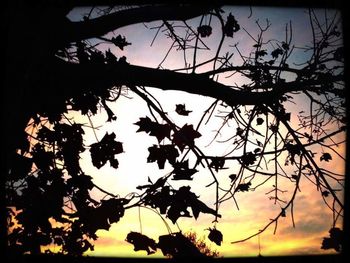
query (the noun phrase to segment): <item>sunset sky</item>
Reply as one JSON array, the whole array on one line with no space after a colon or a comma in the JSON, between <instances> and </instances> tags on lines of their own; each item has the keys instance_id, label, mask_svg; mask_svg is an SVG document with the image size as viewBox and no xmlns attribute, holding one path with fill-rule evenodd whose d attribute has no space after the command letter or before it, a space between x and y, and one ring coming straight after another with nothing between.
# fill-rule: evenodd
<instances>
[{"instance_id":1,"label":"sunset sky","mask_svg":"<svg viewBox=\"0 0 350 263\"><path fill-rule=\"evenodd\" d=\"M93 176L94 183L105 190L123 197L136 190L137 185L147 184L148 176L153 182L173 169L167 163L164 170L159 170L156 163L147 163L148 148L158 141L145 133L136 133L138 126L134 124L142 117L150 116L147 104L136 95L130 92L128 98L122 97L115 102L108 104L117 117L116 121L106 124L107 115L103 110L90 118L95 127L99 127L95 132L99 140L107 133L116 133L116 140L123 143L124 153L118 155L119 169L114 169L107 164L99 170L92 165L89 151L85 151L81 156L81 165L86 174ZM300 186L294 205L295 229L288 209L286 217L279 220L276 235L273 235L274 225L260 235L260 251L262 255L289 255L329 253L334 252L321 250L322 237L328 236L328 231L332 226L332 213L325 205L319 192L306 178L302 178ZM206 242L223 257L244 256L257 256L259 252L259 239L255 237L243 243L231 244L231 242L239 240L257 232L280 212L281 207L268 198L267 192L271 190L273 182L269 181L255 191L236 193L239 211L233 201L226 201L220 208L221 218L216 226L223 234L223 243L220 248L206 238ZM130 231L140 232L156 240L160 236L168 233L166 225L156 213L145 208L133 208L126 211L124 217L117 223L112 225L109 231L99 230L96 234L100 237L95 243L95 251L86 253L92 256L145 257L146 251L133 252L133 246L124 240ZM256 21L265 27L267 18L272 24L264 36L264 40L273 39L284 40L286 24L292 21L293 33L293 44L297 47L311 45L311 31L307 10L295 8L290 9L253 7L251 17L249 7L224 7L224 18L231 12L242 27L256 37L258 31ZM105 44L99 45L102 50L109 48L118 57L125 56L130 64L157 68L173 42L160 33L152 46L150 45L157 30L150 28L160 25L161 21L146 24L138 24L119 29L107 36L122 34L131 45L121 50ZM151 88L149 90L159 101L171 120L181 127L187 123L196 127L204 111L213 103L214 99L182 92L164 91ZM214 208L215 192L214 186L206 188L212 181L210 174L203 168L194 177L193 181L178 182L170 180L171 185L176 188L182 185L189 185L199 198L209 206ZM206 126L202 125L199 132L203 135L195 141L202 151L211 155L222 155L232 150L232 145L221 143L214 143L208 146L220 124L220 119L214 117ZM166 218L167 224L173 232L179 231L178 225L183 232L195 231L199 237L208 235L208 228L213 226L213 215L201 213L198 219L190 218L179 218L176 225ZM221 54L229 51L234 53L233 61L239 64L243 63L232 46L236 44L242 53L247 54L252 51L253 41L243 29L230 38L226 38ZM220 37L217 20L213 17L211 23L214 33L208 38L204 39L211 51L198 51L198 63L214 56ZM176 69L184 66L183 52L173 49L162 65L164 69ZM228 175L237 172L238 164L233 161L228 163L228 169L220 171L217 176L224 188L230 185ZM296 63L305 62L310 54L301 49L296 49L289 61ZM344 162L334 155L332 161L327 166L337 173L344 173ZM244 83L238 74L231 78L220 76L219 81L228 85ZM179 116L175 111L175 104L184 104L192 113L188 116ZM85 128L85 144L90 145L96 142L95 133L89 128ZM78 123L90 125L88 118L71 111L68 115ZM302 99L295 105L288 105L289 109L295 114L307 107ZM71 20L80 20L86 9L74 9L69 16ZM283 186L287 192L283 195L286 201L292 193L294 185L286 181ZM236 128L232 122L232 127L223 130L220 139L228 138ZM102 199L105 194L93 189L93 198ZM200 17L188 21L195 29L199 23ZM341 145L338 150L345 156L345 145ZM295 169L291 166L285 170L292 174ZM188 51L188 62L192 63L191 51ZM160 250L151 257L162 257ZM292 125L297 125L297 120L294 114ZM336 138L341 142L344 138L344 134ZM210 70L209 66L199 70ZM317 10L321 15L325 10ZM282 160L287 155L281 155Z\"/></svg>"}]
</instances>

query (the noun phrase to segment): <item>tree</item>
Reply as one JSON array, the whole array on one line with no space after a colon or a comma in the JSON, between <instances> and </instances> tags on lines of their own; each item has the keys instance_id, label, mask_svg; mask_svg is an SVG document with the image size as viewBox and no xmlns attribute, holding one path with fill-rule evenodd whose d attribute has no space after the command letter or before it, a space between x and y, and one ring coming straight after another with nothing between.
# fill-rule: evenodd
<instances>
[{"instance_id":1,"label":"tree","mask_svg":"<svg viewBox=\"0 0 350 263\"><path fill-rule=\"evenodd\" d=\"M16 23L10 24L5 87L5 98L12 101L3 109L5 130L6 198L9 232L8 245L10 253L40 253L41 246L56 244L62 254L80 255L93 248L93 241L97 239L96 230L109 228L124 216L125 210L140 207L150 208L175 224L180 217L198 217L205 213L213 216L214 228L210 228L211 240L219 244L221 232L214 226L221 221L220 205L228 201L234 201L238 207L236 196L254 191L268 182L275 182L267 195L280 210L261 230L239 242L260 234L273 224L277 230L278 221L290 213L294 225L294 202L304 178L312 182L333 214L333 223L329 238L325 238L322 247L341 250L341 230L336 227L344 214L343 193L345 176L332 171L328 163L336 162L344 165L345 157L339 147L345 144L346 120L344 80L344 52L339 14L335 12L323 13L308 9L312 40L311 45L296 48L293 44L292 22L286 25L281 39L265 39L271 23L256 21L257 33L252 34L229 12L218 6L169 5L165 4L121 7L90 8L79 21L70 21L67 16L74 6L36 5L19 2L13 5L11 16ZM155 163L166 175L138 187L138 192L123 197L100 188L81 167L80 154L89 151L93 165L99 169L107 164L118 170L119 163L117 157L123 154L125 142L119 142L116 133L107 133L90 145L84 145L85 126L66 117L69 112L76 111L90 117L103 109L109 118L105 122L114 122L120 113L113 112L110 105L126 95L127 90L147 103L150 111L135 122L139 133L143 132L156 139L156 143L149 145L147 163ZM158 69L130 64L127 57L117 57L114 50L129 49L128 36L106 34L123 26L157 21L154 40L163 33L172 43ZM152 94L148 87L164 90L175 90L213 98L212 104L205 110L195 126L191 122L180 126L163 109L161 103ZM225 143L231 150L224 155L211 155L197 145L206 124L214 120L219 123L211 144ZM135 250L145 250L149 254L159 249L169 249L171 234L157 242L141 233L131 232L127 239L135 246ZM206 170L212 181L207 187L213 194L214 207L201 200L188 184L200 171ZM235 40L236 33L246 31L250 50L242 50L236 43L228 52L224 47L227 40ZM163 68L170 51L176 49L184 58L184 66L180 68ZM177 104L174 112L185 118L194 111L193 105ZM223 186L219 173L228 167L235 166L235 172L226 176L227 185ZM304 61L297 63L289 62L298 48L305 51ZM105 199L96 200L90 195L93 188L107 195ZM213 51L207 43L214 33L220 36ZM306 106L301 111L292 110L290 106L302 100ZM286 181L292 190L286 201L283 195ZM230 136L220 143L220 134L230 130ZM171 186L174 180L183 184L176 188ZM205 53L212 57L200 57ZM240 75L239 82L233 77Z\"/></svg>"}]
</instances>

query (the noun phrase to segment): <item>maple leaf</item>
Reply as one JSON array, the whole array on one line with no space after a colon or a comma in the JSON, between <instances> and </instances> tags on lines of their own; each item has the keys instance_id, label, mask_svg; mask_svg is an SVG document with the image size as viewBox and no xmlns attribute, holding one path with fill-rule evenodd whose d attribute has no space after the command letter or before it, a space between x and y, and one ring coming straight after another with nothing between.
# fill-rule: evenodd
<instances>
[{"instance_id":1,"label":"maple leaf","mask_svg":"<svg viewBox=\"0 0 350 263\"><path fill-rule=\"evenodd\" d=\"M157 162L159 169L164 169L165 162L167 159L170 164L174 164L176 162L176 158L180 155L174 146L175 145L170 144L168 145L159 145L161 146L153 145L154 146L148 148L149 154L148 159L147 157L147 162L153 162L157 161Z\"/></svg>"},{"instance_id":2,"label":"maple leaf","mask_svg":"<svg viewBox=\"0 0 350 263\"><path fill-rule=\"evenodd\" d=\"M137 232L131 232L127 235L126 240L126 241L134 245L134 251L146 250L144 251L146 251L148 255L156 253L157 247L155 240L148 237L147 236Z\"/></svg>"},{"instance_id":3,"label":"maple leaf","mask_svg":"<svg viewBox=\"0 0 350 263\"><path fill-rule=\"evenodd\" d=\"M214 227L215 228L210 228L208 229L210 232L208 236L209 240L210 240L215 243L219 246L221 246L221 244L223 240L223 234L218 230Z\"/></svg>"},{"instance_id":4,"label":"maple leaf","mask_svg":"<svg viewBox=\"0 0 350 263\"><path fill-rule=\"evenodd\" d=\"M185 104L177 104L176 107L175 111L180 115L186 116L190 115L188 114L192 112L193 111L186 110L186 108Z\"/></svg>"},{"instance_id":5,"label":"maple leaf","mask_svg":"<svg viewBox=\"0 0 350 263\"><path fill-rule=\"evenodd\" d=\"M173 174L174 172L173 180L193 180L192 175L199 171L195 169L189 169L188 164L188 160L185 161L180 163L178 162L177 162L172 166L174 167Z\"/></svg>"},{"instance_id":6,"label":"maple leaf","mask_svg":"<svg viewBox=\"0 0 350 263\"><path fill-rule=\"evenodd\" d=\"M101 205L95 208L89 206L80 211L79 216L80 214L80 219L89 233L95 233L99 229L109 230L111 224L118 222L120 218L124 216L124 210L125 210L123 205L128 204L129 200L122 198L119 199L114 198L110 199L101 201Z\"/></svg>"},{"instance_id":7,"label":"maple leaf","mask_svg":"<svg viewBox=\"0 0 350 263\"><path fill-rule=\"evenodd\" d=\"M193 147L194 145L194 139L197 138L201 137L201 134L197 131L193 129L193 125L189 125L185 124L181 129L175 132L174 132L172 141L177 145L181 152L183 151L186 145L190 147Z\"/></svg>"},{"instance_id":8,"label":"maple leaf","mask_svg":"<svg viewBox=\"0 0 350 263\"><path fill-rule=\"evenodd\" d=\"M200 212L205 213L209 213L219 217L222 215L217 214L215 210L212 209L207 206L201 201L198 198L194 193L190 191L190 186L183 186L178 189L180 190L175 191L171 198L171 202L169 210L167 212L167 217L175 224L179 217L191 217L187 208L191 207L193 215L197 220Z\"/></svg>"},{"instance_id":9,"label":"maple leaf","mask_svg":"<svg viewBox=\"0 0 350 263\"><path fill-rule=\"evenodd\" d=\"M329 162L329 160L332 160L332 158L331 154L327 153L323 153L321 157L320 156L320 161L324 161Z\"/></svg>"},{"instance_id":10,"label":"maple leaf","mask_svg":"<svg viewBox=\"0 0 350 263\"><path fill-rule=\"evenodd\" d=\"M116 168L118 167L118 163L116 159L115 160L115 155L123 152L123 150L122 143L114 140L116 136L115 135L113 131L111 134L106 133L102 140L100 142L92 144L90 150L93 165L99 169L108 162L109 160L112 167Z\"/></svg>"},{"instance_id":11,"label":"maple leaf","mask_svg":"<svg viewBox=\"0 0 350 263\"><path fill-rule=\"evenodd\" d=\"M143 131L147 133L152 136L155 136L158 140L158 142L161 142L165 137L170 138L170 136L171 128L169 124L160 124L156 122L154 122L150 119L147 116L146 118L142 118L137 122L134 124L139 126L139 128L136 132L141 132Z\"/></svg>"}]
</instances>

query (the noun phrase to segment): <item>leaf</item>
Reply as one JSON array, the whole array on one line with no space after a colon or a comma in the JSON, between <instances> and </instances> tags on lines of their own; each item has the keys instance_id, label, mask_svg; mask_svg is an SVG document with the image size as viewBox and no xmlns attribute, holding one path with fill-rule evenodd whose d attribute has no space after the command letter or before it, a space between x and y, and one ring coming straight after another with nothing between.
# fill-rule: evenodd
<instances>
[{"instance_id":1,"label":"leaf","mask_svg":"<svg viewBox=\"0 0 350 263\"><path fill-rule=\"evenodd\" d=\"M325 190L326 191L322 191L322 196L327 197L329 196L330 192Z\"/></svg>"},{"instance_id":2,"label":"leaf","mask_svg":"<svg viewBox=\"0 0 350 263\"><path fill-rule=\"evenodd\" d=\"M271 52L271 56L275 59L277 59L279 55L283 55L283 50L279 48L276 49Z\"/></svg>"},{"instance_id":3,"label":"leaf","mask_svg":"<svg viewBox=\"0 0 350 263\"><path fill-rule=\"evenodd\" d=\"M228 37L233 37L233 34L238 31L240 30L240 26L233 15L230 13L225 24L223 29L223 33Z\"/></svg>"},{"instance_id":4,"label":"leaf","mask_svg":"<svg viewBox=\"0 0 350 263\"><path fill-rule=\"evenodd\" d=\"M285 209L282 208L281 211L281 217L286 217L286 213Z\"/></svg>"},{"instance_id":5,"label":"leaf","mask_svg":"<svg viewBox=\"0 0 350 263\"><path fill-rule=\"evenodd\" d=\"M148 177L149 181L150 184L146 185L137 186L136 188L140 190L145 189L143 188L147 188L148 193L149 192L152 192L156 190L161 187L164 187L165 181L166 183L166 178L162 177L160 178L153 184Z\"/></svg>"},{"instance_id":6,"label":"leaf","mask_svg":"<svg viewBox=\"0 0 350 263\"><path fill-rule=\"evenodd\" d=\"M118 222L120 218L124 216L124 205L130 202L126 199L122 198L119 199L115 198L110 199L101 201L101 205L95 208L88 206L84 210L80 210L80 219L83 223L86 229L91 233L95 233L99 229L109 230L111 224Z\"/></svg>"},{"instance_id":7,"label":"leaf","mask_svg":"<svg viewBox=\"0 0 350 263\"><path fill-rule=\"evenodd\" d=\"M264 121L263 119L259 117L258 119L257 117L257 125L261 125L265 122Z\"/></svg>"},{"instance_id":8,"label":"leaf","mask_svg":"<svg viewBox=\"0 0 350 263\"><path fill-rule=\"evenodd\" d=\"M105 53L105 57L107 64L112 65L116 64L118 60L117 59L117 58L110 50L109 48Z\"/></svg>"},{"instance_id":9,"label":"leaf","mask_svg":"<svg viewBox=\"0 0 350 263\"><path fill-rule=\"evenodd\" d=\"M186 110L185 104L177 104L176 106L176 110L175 111L180 115L187 116L193 111L190 111Z\"/></svg>"},{"instance_id":10,"label":"leaf","mask_svg":"<svg viewBox=\"0 0 350 263\"><path fill-rule=\"evenodd\" d=\"M170 164L175 164L176 160L176 159L179 155L179 154L176 148L171 144L167 145L159 145L161 146L153 145L154 146L148 148L149 154L148 159L147 157L147 162L157 162L159 169L164 169L165 162L167 159Z\"/></svg>"},{"instance_id":11,"label":"leaf","mask_svg":"<svg viewBox=\"0 0 350 263\"><path fill-rule=\"evenodd\" d=\"M225 158L220 157L216 157L211 159L211 163L209 164L209 168L210 167L214 168L217 173L219 169L224 169L225 159Z\"/></svg>"},{"instance_id":12,"label":"leaf","mask_svg":"<svg viewBox=\"0 0 350 263\"><path fill-rule=\"evenodd\" d=\"M192 175L199 171L195 169L189 169L188 164L188 160L185 161L181 162L182 163L177 162L173 165L174 167L173 174L174 172L173 180L193 180Z\"/></svg>"},{"instance_id":13,"label":"leaf","mask_svg":"<svg viewBox=\"0 0 350 263\"><path fill-rule=\"evenodd\" d=\"M267 54L266 50L260 50L256 52L256 56L259 57L261 57L267 55Z\"/></svg>"},{"instance_id":14,"label":"leaf","mask_svg":"<svg viewBox=\"0 0 350 263\"><path fill-rule=\"evenodd\" d=\"M131 45L131 43L127 42L124 36L122 36L119 34L118 36L114 37L110 40L113 44L122 50L123 50L125 46Z\"/></svg>"},{"instance_id":15,"label":"leaf","mask_svg":"<svg viewBox=\"0 0 350 263\"><path fill-rule=\"evenodd\" d=\"M344 237L344 231L336 227L334 227L329 230L330 237L329 238L327 237L323 238L321 249L327 250L328 249L333 249L337 251L338 252L342 251L341 250Z\"/></svg>"},{"instance_id":16,"label":"leaf","mask_svg":"<svg viewBox=\"0 0 350 263\"><path fill-rule=\"evenodd\" d=\"M209 234L208 236L209 240L213 242L219 246L221 246L221 244L223 240L223 234L218 230L214 227L215 228L209 228L210 233Z\"/></svg>"},{"instance_id":17,"label":"leaf","mask_svg":"<svg viewBox=\"0 0 350 263\"><path fill-rule=\"evenodd\" d=\"M193 147L194 145L194 139L201 137L201 134L197 131L193 129L193 125L189 125L185 124L181 129L175 132L174 132L172 141L178 146L181 152L184 150L185 146Z\"/></svg>"},{"instance_id":18,"label":"leaf","mask_svg":"<svg viewBox=\"0 0 350 263\"><path fill-rule=\"evenodd\" d=\"M256 148L255 150L254 148L254 154L257 154L261 152L261 149L260 148Z\"/></svg>"},{"instance_id":19,"label":"leaf","mask_svg":"<svg viewBox=\"0 0 350 263\"><path fill-rule=\"evenodd\" d=\"M72 177L67 180L67 185L73 188L91 190L94 186L94 185L92 181L92 177L88 175L82 174L81 175Z\"/></svg>"},{"instance_id":20,"label":"leaf","mask_svg":"<svg viewBox=\"0 0 350 263\"><path fill-rule=\"evenodd\" d=\"M166 235L159 236L159 241L157 247L160 248L164 256L170 256L174 259L181 258L181 259L190 258L197 258L204 257L204 256L195 245L189 239L180 232L176 232L178 233L174 233ZM185 262L189 262L187 261L182 261Z\"/></svg>"},{"instance_id":21,"label":"leaf","mask_svg":"<svg viewBox=\"0 0 350 263\"><path fill-rule=\"evenodd\" d=\"M252 152L248 152L244 154L240 159L243 165L247 166L252 165L254 164L256 160L256 156Z\"/></svg>"},{"instance_id":22,"label":"leaf","mask_svg":"<svg viewBox=\"0 0 350 263\"><path fill-rule=\"evenodd\" d=\"M147 236L137 232L131 232L127 235L126 240L126 241L134 245L134 251L146 250L144 251L146 251L148 255L156 253L157 247L155 240L152 239L148 237Z\"/></svg>"},{"instance_id":23,"label":"leaf","mask_svg":"<svg viewBox=\"0 0 350 263\"><path fill-rule=\"evenodd\" d=\"M238 177L237 176L236 174L232 174L230 175L229 176L230 180L231 178L231 182L236 181L234 180Z\"/></svg>"},{"instance_id":24,"label":"leaf","mask_svg":"<svg viewBox=\"0 0 350 263\"><path fill-rule=\"evenodd\" d=\"M329 162L329 160L332 160L332 158L331 154L327 153L323 153L321 157L320 156L320 161L324 161Z\"/></svg>"},{"instance_id":25,"label":"leaf","mask_svg":"<svg viewBox=\"0 0 350 263\"><path fill-rule=\"evenodd\" d=\"M140 118L140 120L136 123L134 124L139 126L139 128L137 132L145 131L143 132L149 133L149 135L154 136L157 138L158 142L161 142L165 137L170 138L170 136L171 128L169 124L160 124L156 122L151 121L148 117L144 118Z\"/></svg>"},{"instance_id":26,"label":"leaf","mask_svg":"<svg viewBox=\"0 0 350 263\"><path fill-rule=\"evenodd\" d=\"M238 185L236 189L236 192L240 191L242 192L249 191L249 187L251 186L251 182L247 182L249 183L243 183Z\"/></svg>"},{"instance_id":27,"label":"leaf","mask_svg":"<svg viewBox=\"0 0 350 263\"><path fill-rule=\"evenodd\" d=\"M115 141L115 135L113 131L111 134L106 133L102 140L100 142L92 144L90 150L93 165L99 169L106 164L107 161L110 161L111 166L115 168L118 167L118 163L116 159L115 160L115 155L123 152L122 142Z\"/></svg>"},{"instance_id":28,"label":"leaf","mask_svg":"<svg viewBox=\"0 0 350 263\"><path fill-rule=\"evenodd\" d=\"M212 33L212 27L208 25L203 25L199 27L198 26L197 30L200 35L202 38L209 37Z\"/></svg>"}]
</instances>

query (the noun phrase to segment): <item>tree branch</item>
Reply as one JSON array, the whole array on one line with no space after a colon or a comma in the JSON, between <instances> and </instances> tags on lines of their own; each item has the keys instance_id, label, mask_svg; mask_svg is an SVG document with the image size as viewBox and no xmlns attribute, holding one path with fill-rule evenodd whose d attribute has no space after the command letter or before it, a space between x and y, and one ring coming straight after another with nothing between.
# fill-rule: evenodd
<instances>
[{"instance_id":1,"label":"tree branch","mask_svg":"<svg viewBox=\"0 0 350 263\"><path fill-rule=\"evenodd\" d=\"M92 64L86 65L74 64L60 61L59 72L62 72L57 82L62 82L62 74L65 83L61 85L60 89L62 92L62 87L72 88L76 90L80 86L82 80L86 83L94 83L98 80L111 85L124 85L145 86L157 88L164 90L176 90L209 97L221 100L230 106L243 105L250 105L269 104L289 92L302 91L306 89L313 91L312 86L319 85L325 82L315 80L295 81L272 85L272 90L260 92L255 92L243 90L238 90L215 81L206 76L176 72L131 65L126 63L117 63L113 66L109 65L96 65ZM340 80L343 76L334 76L331 81Z\"/></svg>"},{"instance_id":2,"label":"tree branch","mask_svg":"<svg viewBox=\"0 0 350 263\"><path fill-rule=\"evenodd\" d=\"M104 35L111 31L115 30L124 26L145 22L150 22L158 20L185 20L193 18L209 12L214 6L200 5L196 6L185 4L183 5L157 5L134 8L120 11L89 20L78 22L71 22L66 38L67 42L72 42Z\"/></svg>"}]
</instances>

